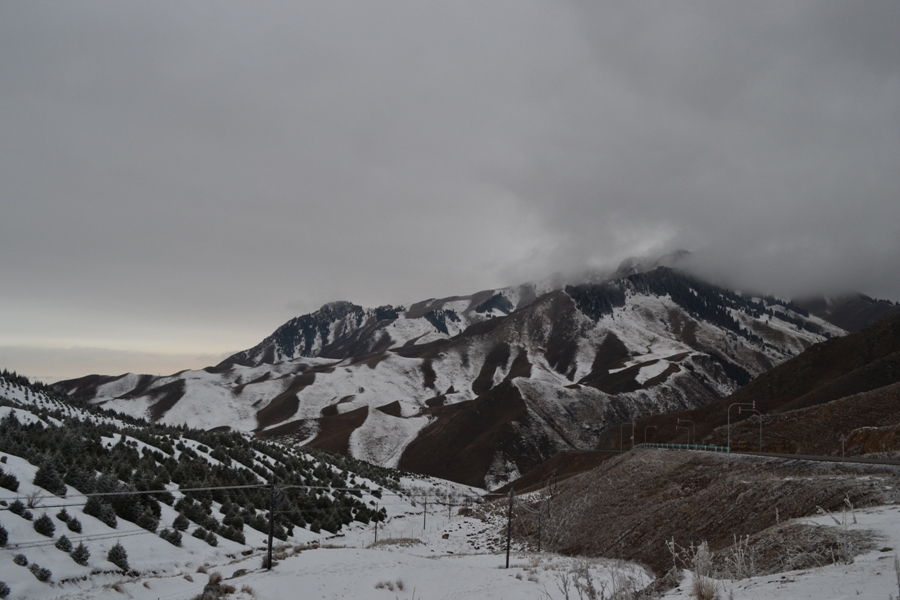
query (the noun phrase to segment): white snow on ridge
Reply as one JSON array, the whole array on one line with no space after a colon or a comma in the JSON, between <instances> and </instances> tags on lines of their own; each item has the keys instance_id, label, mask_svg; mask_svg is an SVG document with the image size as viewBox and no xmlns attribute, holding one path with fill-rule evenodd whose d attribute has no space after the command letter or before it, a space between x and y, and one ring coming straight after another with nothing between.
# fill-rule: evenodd
<instances>
[{"instance_id":1,"label":"white snow on ridge","mask_svg":"<svg viewBox=\"0 0 900 600\"><path fill-rule=\"evenodd\" d=\"M635 381L638 383L643 384L648 380L660 375L667 370L671 363L664 360L659 360L647 366L642 366L639 372L635 377Z\"/></svg>"},{"instance_id":2,"label":"white snow on ridge","mask_svg":"<svg viewBox=\"0 0 900 600\"><path fill-rule=\"evenodd\" d=\"M140 376L133 373L129 373L114 381L98 386L97 397L102 396L108 398L117 398L133 390L139 382Z\"/></svg>"},{"instance_id":3,"label":"white snow on ridge","mask_svg":"<svg viewBox=\"0 0 900 600\"><path fill-rule=\"evenodd\" d=\"M388 467L396 468L403 452L419 433L432 419L425 417L415 417L407 418L390 416L376 409L370 409L365 423L353 432L350 438L350 454L357 458Z\"/></svg>"}]
</instances>

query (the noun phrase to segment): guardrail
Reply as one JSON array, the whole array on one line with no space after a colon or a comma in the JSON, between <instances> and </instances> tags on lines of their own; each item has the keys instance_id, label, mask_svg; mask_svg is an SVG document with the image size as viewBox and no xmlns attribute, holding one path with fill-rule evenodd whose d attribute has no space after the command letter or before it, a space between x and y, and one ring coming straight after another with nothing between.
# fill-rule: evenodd
<instances>
[{"instance_id":1,"label":"guardrail","mask_svg":"<svg viewBox=\"0 0 900 600\"><path fill-rule=\"evenodd\" d=\"M635 448L639 448L643 447L648 448L655 448L679 450L694 450L712 452L728 453L730 449L726 446L703 445L695 444L677 444L655 443L640 443L635 445Z\"/></svg>"}]
</instances>

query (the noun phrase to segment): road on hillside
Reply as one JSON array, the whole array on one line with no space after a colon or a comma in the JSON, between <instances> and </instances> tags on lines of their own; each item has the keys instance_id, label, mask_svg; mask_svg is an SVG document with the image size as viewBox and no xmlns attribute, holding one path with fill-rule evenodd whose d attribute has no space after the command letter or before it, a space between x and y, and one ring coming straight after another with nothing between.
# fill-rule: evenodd
<instances>
[{"instance_id":1,"label":"road on hillside","mask_svg":"<svg viewBox=\"0 0 900 600\"><path fill-rule=\"evenodd\" d=\"M830 462L838 462L876 464L900 466L900 460L856 457L845 457L845 458L833 456L809 455L756 452L740 452L732 451L731 454L737 454L758 456L765 457L775 457L788 459L807 460Z\"/></svg>"}]
</instances>

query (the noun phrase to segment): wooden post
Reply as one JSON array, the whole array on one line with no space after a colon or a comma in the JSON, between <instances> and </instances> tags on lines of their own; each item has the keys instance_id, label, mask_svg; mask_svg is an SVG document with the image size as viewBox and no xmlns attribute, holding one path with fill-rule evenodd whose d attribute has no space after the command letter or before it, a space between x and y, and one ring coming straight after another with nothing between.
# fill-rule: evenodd
<instances>
[{"instance_id":1,"label":"wooden post","mask_svg":"<svg viewBox=\"0 0 900 600\"><path fill-rule=\"evenodd\" d=\"M273 474L271 479L270 488L270 500L269 523L268 533L267 556L267 571L271 570L272 566L273 541L274 527L274 516L275 494L275 475Z\"/></svg>"},{"instance_id":2,"label":"wooden post","mask_svg":"<svg viewBox=\"0 0 900 600\"><path fill-rule=\"evenodd\" d=\"M378 522L378 517L379 505L380 504L376 503L376 511L374 519L375 527L375 537L374 544L377 544Z\"/></svg>"},{"instance_id":3,"label":"wooden post","mask_svg":"<svg viewBox=\"0 0 900 600\"><path fill-rule=\"evenodd\" d=\"M542 550L541 544L542 532L542 518L543 502L539 503L538 520L538 552L540 553Z\"/></svg>"},{"instance_id":4,"label":"wooden post","mask_svg":"<svg viewBox=\"0 0 900 600\"><path fill-rule=\"evenodd\" d=\"M513 491L511 488L509 494L508 517L507 535L506 554L506 568L509 568L510 549L511 537L511 513L513 502Z\"/></svg>"},{"instance_id":5,"label":"wooden post","mask_svg":"<svg viewBox=\"0 0 900 600\"><path fill-rule=\"evenodd\" d=\"M423 512L423 530L424 532L426 528L427 516L427 496L424 501Z\"/></svg>"}]
</instances>

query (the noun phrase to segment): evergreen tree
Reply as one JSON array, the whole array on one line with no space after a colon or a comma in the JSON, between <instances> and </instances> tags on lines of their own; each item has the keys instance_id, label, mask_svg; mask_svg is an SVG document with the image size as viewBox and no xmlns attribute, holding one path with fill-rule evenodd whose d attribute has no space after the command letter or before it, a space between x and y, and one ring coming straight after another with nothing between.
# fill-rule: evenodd
<instances>
[{"instance_id":1,"label":"evergreen tree","mask_svg":"<svg viewBox=\"0 0 900 600\"><path fill-rule=\"evenodd\" d=\"M6 529L0 523L0 546L6 546L6 545L8 541L8 533Z\"/></svg>"},{"instance_id":2,"label":"evergreen tree","mask_svg":"<svg viewBox=\"0 0 900 600\"><path fill-rule=\"evenodd\" d=\"M210 530L205 537L205 541L211 546L216 547L218 544L218 540L216 535Z\"/></svg>"},{"instance_id":3,"label":"evergreen tree","mask_svg":"<svg viewBox=\"0 0 900 600\"><path fill-rule=\"evenodd\" d=\"M184 515L179 513L173 522L173 526L175 530L182 531L186 531L190 523L188 519Z\"/></svg>"},{"instance_id":4,"label":"evergreen tree","mask_svg":"<svg viewBox=\"0 0 900 600\"><path fill-rule=\"evenodd\" d=\"M180 547L182 543L182 537L180 532L174 529L165 528L159 532L160 537L175 546Z\"/></svg>"},{"instance_id":5,"label":"evergreen tree","mask_svg":"<svg viewBox=\"0 0 900 600\"><path fill-rule=\"evenodd\" d=\"M11 591L8 585L4 582L0 581L0 598L7 598Z\"/></svg>"},{"instance_id":6,"label":"evergreen tree","mask_svg":"<svg viewBox=\"0 0 900 600\"><path fill-rule=\"evenodd\" d=\"M6 473L0 468L0 487L10 490L10 491L17 492L19 487L19 482L16 476L12 474Z\"/></svg>"},{"instance_id":7,"label":"evergreen tree","mask_svg":"<svg viewBox=\"0 0 900 600\"><path fill-rule=\"evenodd\" d=\"M127 553L124 547L118 542L108 551L107 560L117 566L124 571L129 570L129 567Z\"/></svg>"},{"instance_id":8,"label":"evergreen tree","mask_svg":"<svg viewBox=\"0 0 900 600\"><path fill-rule=\"evenodd\" d=\"M50 580L52 576L51 570L41 567L37 563L32 563L29 567L29 569L32 573L38 580L42 582L46 582Z\"/></svg>"},{"instance_id":9,"label":"evergreen tree","mask_svg":"<svg viewBox=\"0 0 900 600\"><path fill-rule=\"evenodd\" d=\"M154 517L152 512L146 509L141 515L136 522L137 525L151 532L155 532L159 524L159 520Z\"/></svg>"},{"instance_id":10,"label":"evergreen tree","mask_svg":"<svg viewBox=\"0 0 900 600\"><path fill-rule=\"evenodd\" d=\"M29 521L33 519L32 513L26 508L24 503L18 498L12 502L9 507L9 511Z\"/></svg>"},{"instance_id":11,"label":"evergreen tree","mask_svg":"<svg viewBox=\"0 0 900 600\"><path fill-rule=\"evenodd\" d=\"M220 529L220 535L225 538L240 544L246 544L245 537L242 531L240 531L228 526L226 526Z\"/></svg>"},{"instance_id":12,"label":"evergreen tree","mask_svg":"<svg viewBox=\"0 0 900 600\"><path fill-rule=\"evenodd\" d=\"M65 496L67 491L66 486L63 479L55 469L46 465L39 468L36 473L34 479L34 484L58 496Z\"/></svg>"},{"instance_id":13,"label":"evergreen tree","mask_svg":"<svg viewBox=\"0 0 900 600\"><path fill-rule=\"evenodd\" d=\"M39 533L48 537L53 537L55 530L55 525L50 517L45 512L35 521L33 527Z\"/></svg>"},{"instance_id":14,"label":"evergreen tree","mask_svg":"<svg viewBox=\"0 0 900 600\"><path fill-rule=\"evenodd\" d=\"M69 554L75 562L83 566L87 565L88 561L90 557L90 553L86 547L83 543L79 543L79 545Z\"/></svg>"},{"instance_id":15,"label":"evergreen tree","mask_svg":"<svg viewBox=\"0 0 900 600\"><path fill-rule=\"evenodd\" d=\"M76 533L82 533L82 526L80 522L76 517L72 516L69 520L67 525L68 529Z\"/></svg>"},{"instance_id":16,"label":"evergreen tree","mask_svg":"<svg viewBox=\"0 0 900 600\"><path fill-rule=\"evenodd\" d=\"M94 496L90 496L82 511L88 515L95 517L110 527L117 528L117 521L115 512L110 505Z\"/></svg>"},{"instance_id":17,"label":"evergreen tree","mask_svg":"<svg viewBox=\"0 0 900 600\"><path fill-rule=\"evenodd\" d=\"M55 544L56 548L67 553L71 552L73 548L71 541L65 535L61 535Z\"/></svg>"}]
</instances>

